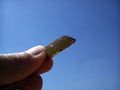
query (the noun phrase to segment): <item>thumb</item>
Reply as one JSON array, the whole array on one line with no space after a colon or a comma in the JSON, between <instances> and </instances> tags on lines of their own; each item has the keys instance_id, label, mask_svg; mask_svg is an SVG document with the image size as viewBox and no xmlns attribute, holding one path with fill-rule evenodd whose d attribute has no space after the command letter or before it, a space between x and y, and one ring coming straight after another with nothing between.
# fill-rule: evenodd
<instances>
[{"instance_id":1,"label":"thumb","mask_svg":"<svg viewBox=\"0 0 120 90\"><path fill-rule=\"evenodd\" d=\"M1 54L0 57L0 85L3 85L13 83L17 81L21 80L27 77L37 70L44 61L46 57L47 56L45 52L45 48L42 46L38 46L34 47L26 51L20 53L8 54Z\"/></svg>"}]
</instances>

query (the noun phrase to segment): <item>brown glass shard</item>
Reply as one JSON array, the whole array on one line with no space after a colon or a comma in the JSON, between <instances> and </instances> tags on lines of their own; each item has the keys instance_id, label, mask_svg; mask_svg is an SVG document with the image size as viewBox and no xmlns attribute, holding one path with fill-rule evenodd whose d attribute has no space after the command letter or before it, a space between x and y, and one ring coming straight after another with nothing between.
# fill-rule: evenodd
<instances>
[{"instance_id":1,"label":"brown glass shard","mask_svg":"<svg viewBox=\"0 0 120 90\"><path fill-rule=\"evenodd\" d=\"M69 36L63 36L59 38L47 46L46 45L46 50L49 56L52 57L56 55L56 54L60 52L74 43L75 43L76 40L73 38Z\"/></svg>"}]
</instances>

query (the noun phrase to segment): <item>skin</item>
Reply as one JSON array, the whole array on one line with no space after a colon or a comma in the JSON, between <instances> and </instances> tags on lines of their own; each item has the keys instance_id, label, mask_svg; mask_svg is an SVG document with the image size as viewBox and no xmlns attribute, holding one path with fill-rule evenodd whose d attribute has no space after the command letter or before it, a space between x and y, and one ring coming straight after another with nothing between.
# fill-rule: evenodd
<instances>
[{"instance_id":1,"label":"skin","mask_svg":"<svg viewBox=\"0 0 120 90\"><path fill-rule=\"evenodd\" d=\"M33 47L33 48L23 52L11 54L1 54L0 57L0 90L16 90L17 88L21 88L25 90L41 90L42 86L42 79L40 75L41 74L42 74L48 71L52 68L53 62L51 58L50 58L48 54L47 56L46 49L42 46L35 46L37 47ZM1 89L2 88L4 89Z\"/></svg>"}]
</instances>

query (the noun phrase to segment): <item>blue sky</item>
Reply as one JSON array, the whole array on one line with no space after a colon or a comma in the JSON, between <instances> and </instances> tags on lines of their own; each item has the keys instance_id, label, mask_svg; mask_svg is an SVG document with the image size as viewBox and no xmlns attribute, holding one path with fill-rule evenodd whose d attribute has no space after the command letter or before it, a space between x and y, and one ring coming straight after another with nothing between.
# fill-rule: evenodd
<instances>
[{"instance_id":1,"label":"blue sky","mask_svg":"<svg viewBox=\"0 0 120 90\"><path fill-rule=\"evenodd\" d=\"M49 72L42 75L44 82L43 86L43 90L120 90L120 62L120 24L120 4L119 0L19 0L21 1L15 0L1 0L0 3L0 43L1 41L0 48L0 53L7 53L23 51L32 47L36 45L43 45L45 46L57 38L63 35L68 35L76 38L77 42L69 48L59 54L53 58L54 60L54 65L53 69Z\"/></svg>"}]
</instances>

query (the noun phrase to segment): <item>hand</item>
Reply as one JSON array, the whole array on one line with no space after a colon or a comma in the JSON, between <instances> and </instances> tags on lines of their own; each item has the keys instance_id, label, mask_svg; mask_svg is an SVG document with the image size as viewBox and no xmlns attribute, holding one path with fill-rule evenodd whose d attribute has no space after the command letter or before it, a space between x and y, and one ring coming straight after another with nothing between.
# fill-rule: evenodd
<instances>
[{"instance_id":1,"label":"hand","mask_svg":"<svg viewBox=\"0 0 120 90\"><path fill-rule=\"evenodd\" d=\"M37 46L35 47L34 47L26 51L20 53L8 54L1 54L0 57L0 90L21 90L21 89L23 90L40 90L42 87L42 78L38 75L44 73L50 70L53 64L52 60L47 54L44 47L42 46ZM22 88L20 89L18 88Z\"/></svg>"}]
</instances>

